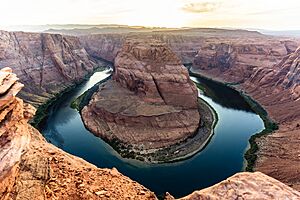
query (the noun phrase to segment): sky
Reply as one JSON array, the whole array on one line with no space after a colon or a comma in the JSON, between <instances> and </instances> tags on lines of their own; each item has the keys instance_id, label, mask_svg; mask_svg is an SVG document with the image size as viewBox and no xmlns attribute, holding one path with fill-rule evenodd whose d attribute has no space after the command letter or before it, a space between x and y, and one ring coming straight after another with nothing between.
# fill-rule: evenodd
<instances>
[{"instance_id":1,"label":"sky","mask_svg":"<svg viewBox=\"0 0 300 200\"><path fill-rule=\"evenodd\" d=\"M140 26L171 27L217 27L224 28L228 27L235 28L256 28L278 30L300 30L300 0L199 0L1 0L0 15L0 28L15 25L33 25L56 24L116 24Z\"/></svg>"}]
</instances>

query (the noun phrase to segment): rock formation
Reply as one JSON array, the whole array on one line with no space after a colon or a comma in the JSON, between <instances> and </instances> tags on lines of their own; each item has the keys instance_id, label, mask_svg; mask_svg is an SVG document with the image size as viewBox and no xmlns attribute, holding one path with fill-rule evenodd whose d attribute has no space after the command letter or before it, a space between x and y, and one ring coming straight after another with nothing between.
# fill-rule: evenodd
<instances>
[{"instance_id":1,"label":"rock formation","mask_svg":"<svg viewBox=\"0 0 300 200\"><path fill-rule=\"evenodd\" d=\"M186 30L168 31L162 31L143 33L104 34L96 34L81 36L80 40L87 51L90 55L108 60L108 61L113 62L124 41L127 37L131 37L143 39L150 36L167 44L185 64L194 63L194 68L212 72L216 76L222 76L222 78L230 78L239 81L243 80L243 77L247 77L258 67L272 66L281 60L283 57L292 52L300 45L300 41L293 38L285 38L268 36L255 32L239 30L205 29L184 29ZM227 68L231 68L231 70L226 71ZM240 79L236 78L240 75Z\"/></svg>"},{"instance_id":2,"label":"rock formation","mask_svg":"<svg viewBox=\"0 0 300 200\"><path fill-rule=\"evenodd\" d=\"M156 199L155 195L147 189L119 173L116 169L100 169L90 164L83 160L68 154L47 142L37 130L30 126L27 122L35 113L35 109L30 105L25 103L16 96L23 86L12 72L11 68L5 68L0 71L0 156L0 200L15 199L116 199L124 199L128 198L141 199Z\"/></svg>"},{"instance_id":3,"label":"rock formation","mask_svg":"<svg viewBox=\"0 0 300 200\"><path fill-rule=\"evenodd\" d=\"M300 47L293 52L284 57L280 62L273 66L263 68L258 70L250 77L249 82L262 87L272 90L276 93L283 92L288 92L291 96L289 97L297 102L300 98ZM279 91L284 90L286 91Z\"/></svg>"},{"instance_id":4,"label":"rock formation","mask_svg":"<svg viewBox=\"0 0 300 200\"><path fill-rule=\"evenodd\" d=\"M215 185L205 189L198 191L196 191L189 195L185 197L181 198L181 200L211 199L228 199L226 200L241 199L253 200L258 199L262 200L277 199L300 199L300 193L278 181L259 172L255 173L239 173ZM169 195L169 200L173 199Z\"/></svg>"},{"instance_id":5,"label":"rock formation","mask_svg":"<svg viewBox=\"0 0 300 200\"><path fill-rule=\"evenodd\" d=\"M92 72L94 68L98 66L98 63L89 56L81 44L78 38L69 36L63 36L55 34L37 33L11 32L0 31L0 68L7 67L11 67L25 85L24 89L18 95L28 102L37 107L67 88L83 80L85 76Z\"/></svg>"},{"instance_id":6,"label":"rock formation","mask_svg":"<svg viewBox=\"0 0 300 200\"><path fill-rule=\"evenodd\" d=\"M199 125L200 116L198 110L197 95L198 93L196 87L190 79L187 69L183 66L178 58L167 46L160 42L153 40L137 40L129 39L124 45L115 60L115 70L113 76L113 80L100 87L98 92L94 94L89 104L82 111L82 115L85 125L94 133L104 139L110 141L114 140L130 146L139 151L146 150L154 150L172 145L180 142L194 135Z\"/></svg>"},{"instance_id":7,"label":"rock formation","mask_svg":"<svg viewBox=\"0 0 300 200\"><path fill-rule=\"evenodd\" d=\"M57 192L57 197L67 190L64 197L70 195L82 197L80 192L74 182L66 189L59 190L63 178L59 176L53 185L58 188L45 186L45 180L49 180L42 169L51 169L57 173L58 168L70 166L70 170L82 170L91 167L93 173L97 174L99 169L48 144L36 130L25 123L33 114L34 109L20 99L14 97L17 93L26 101L38 106L81 79L97 65L96 61L91 56L113 61L121 47L126 35L122 34L116 34L83 36L78 39L74 37L51 34L12 32L0 31L0 68L11 67L25 85L22 91L18 92L23 85L15 84L16 76L8 69L2 69L0 76L2 83L0 89L1 100L0 105L1 133L0 196L25 199L25 195L35 198L34 194L42 194L48 188ZM244 90L262 104L270 114L272 118L279 122L280 128L273 134L257 139L259 146L259 158L255 168L283 182L300 191L299 162L299 123L299 48L299 40L266 36L246 33L242 35L237 32L227 34L220 32L216 33L212 30L208 32L196 31L145 33L168 44L184 63L194 62L196 71L220 80L228 82L240 82L239 89ZM40 191L27 193L27 184L32 184L33 190ZM62 173L66 174L76 181L68 170L63 169ZM84 173L80 178L90 177L89 173ZM99 190L97 194L104 196L105 191ZM23 193L22 183L26 189ZM78 168L85 165L89 167Z\"/></svg>"},{"instance_id":8,"label":"rock formation","mask_svg":"<svg viewBox=\"0 0 300 200\"><path fill-rule=\"evenodd\" d=\"M226 38L220 41L215 41L207 40L200 48L197 55L195 57L193 63L194 63L193 68L196 70L201 70L205 73L218 77L229 82L245 82L250 76L254 74L257 69L262 69L269 66L270 67L279 62L285 56L295 50L297 43L287 39L285 40L279 38L277 39L265 37L255 38L239 38L238 39Z\"/></svg>"},{"instance_id":9,"label":"rock formation","mask_svg":"<svg viewBox=\"0 0 300 200\"><path fill-rule=\"evenodd\" d=\"M110 62L114 62L114 60L118 52L122 47L122 46L127 34L91 34L93 35L88 35L79 37L80 40L82 44L86 50L90 55L94 57L103 59Z\"/></svg>"},{"instance_id":10,"label":"rock formation","mask_svg":"<svg viewBox=\"0 0 300 200\"><path fill-rule=\"evenodd\" d=\"M259 143L260 150L259 154L262 158L258 160L257 169L260 170L300 190L299 175L299 168L300 164L299 157L299 108L299 64L293 59L299 50L295 51L300 44L300 39L268 36L255 33L245 32L242 34L238 31L227 32L224 30L199 30L191 31L182 30L180 31L168 31L153 33L146 33L158 40L163 41L177 54L184 63L193 63L193 71L220 81L235 83L240 83L236 86L238 90L243 90L260 103L265 108L272 118L279 123L279 131L267 137L263 137ZM120 34L108 39L102 35L84 36L80 38L86 46L86 41L92 40L86 48L92 49L96 49L96 40L106 41L105 44L115 51L106 52L104 48L100 51L93 51L98 57L102 57L102 54L109 55L110 58L114 58L117 51L120 47L124 37ZM288 166L284 163L290 163ZM140 33L138 37L142 37Z\"/></svg>"}]
</instances>

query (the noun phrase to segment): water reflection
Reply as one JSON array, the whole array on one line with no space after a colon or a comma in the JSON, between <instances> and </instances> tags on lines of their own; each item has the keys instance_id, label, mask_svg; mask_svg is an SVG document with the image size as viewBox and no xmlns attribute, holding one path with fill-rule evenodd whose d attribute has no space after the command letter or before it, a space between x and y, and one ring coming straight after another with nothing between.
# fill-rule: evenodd
<instances>
[{"instance_id":1,"label":"water reflection","mask_svg":"<svg viewBox=\"0 0 300 200\"><path fill-rule=\"evenodd\" d=\"M241 99L239 92L231 88L224 85L225 84L215 82L211 80L202 78L194 77L192 77L192 80L199 83L204 86L203 87L203 91L204 95L210 97L214 102L223 106L223 107L237 110L241 110L254 113L254 112L251 108L248 103Z\"/></svg>"}]
</instances>

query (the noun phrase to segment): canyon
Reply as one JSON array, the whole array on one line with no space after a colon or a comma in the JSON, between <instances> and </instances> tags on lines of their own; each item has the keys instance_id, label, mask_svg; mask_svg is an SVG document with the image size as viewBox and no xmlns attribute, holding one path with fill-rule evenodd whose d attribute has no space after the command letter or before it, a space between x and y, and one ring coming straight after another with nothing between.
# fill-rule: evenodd
<instances>
[{"instance_id":1,"label":"canyon","mask_svg":"<svg viewBox=\"0 0 300 200\"><path fill-rule=\"evenodd\" d=\"M13 74L11 68L2 68L0 71L0 118L1 122L0 133L0 143L1 147L0 152L1 157L0 168L0 199L70 199L157 199L154 193L137 183L119 173L116 169L101 169L94 166L79 158L64 152L46 141L41 134L37 130L27 123L29 119L33 117L36 109L29 104L24 103L22 99L16 97L17 93L21 90L24 85L18 82L17 76ZM210 188L195 192L181 199L188 199L211 198L220 199L225 197L228 199L234 199L240 197L251 199L259 198L264 199L284 198L295 199L300 198L300 193L272 178L257 172L255 173L244 173L238 174ZM167 193L164 199L174 199L171 195Z\"/></svg>"},{"instance_id":2,"label":"canyon","mask_svg":"<svg viewBox=\"0 0 300 200\"><path fill-rule=\"evenodd\" d=\"M299 151L300 111L299 100L300 96L299 85L299 53L300 39L277 37L263 35L257 32L216 30L212 29L193 29L191 30L161 31L146 33L129 33L82 35L78 37L44 33L29 33L0 31L0 67L11 67L16 75L8 68L1 69L0 78L2 83L0 88L1 96L1 136L0 193L3 199L26 199L30 198L41 199L61 198L84 199L125 199L131 197L138 199L157 199L153 193L139 184L120 174L117 170L100 169L47 143L41 134L26 122L33 117L35 109L27 103L37 107L45 103L60 93L80 82L99 66L104 65L101 60L113 62L127 37L150 38L164 42L176 53L179 59L171 58L175 61L181 61L185 64L191 66L192 72L226 83L250 96L260 103L268 113L270 118L278 123L279 129L272 133L254 139L258 146L257 159L253 170L262 172L274 178L258 173L242 173L232 177L225 181L210 188L195 192L183 199L212 198L222 198L226 193L226 198L231 199L242 196L249 199L260 197L267 199L284 198L298 199L300 187L299 167L300 163ZM132 77L126 73L127 69L121 68L121 76L114 75L114 80L122 92L128 87L137 93L144 94L143 87L136 87L136 82L132 80L127 82ZM123 59L125 55L116 64L126 65L137 64L138 58L133 64ZM17 82L17 75L25 86ZM113 83L105 87L114 87ZM274 177L285 184L279 183ZM165 197L171 199L171 194ZM242 187L236 187L237 183Z\"/></svg>"},{"instance_id":3,"label":"canyon","mask_svg":"<svg viewBox=\"0 0 300 200\"><path fill-rule=\"evenodd\" d=\"M83 79L97 67L101 65L98 60L92 59L81 44L78 38L70 36L64 36L56 34L38 33L10 32L0 31L0 66L11 67L25 85L24 89L20 92L19 96L23 98L29 103L37 107L45 103L50 99L55 97L56 95L77 83L81 82Z\"/></svg>"},{"instance_id":4,"label":"canyon","mask_svg":"<svg viewBox=\"0 0 300 200\"><path fill-rule=\"evenodd\" d=\"M167 43L170 47L186 65L192 66L191 71L196 74L210 78L230 85L238 90L254 99L263 106L271 119L278 123L279 129L270 134L254 139L258 149L257 155L258 159L253 169L270 175L299 190L300 184L299 169L300 171L299 142L299 118L300 109L299 96L299 50L300 42L299 38L266 36L257 32L252 32L226 31L210 29L191 29L193 30L172 31L138 34L109 34L111 35L100 34L81 36L80 39L90 54L112 61L125 38L134 35L141 38L146 37L150 35L154 38ZM96 49L94 45L100 46L103 45L110 50L104 53L104 49Z\"/></svg>"},{"instance_id":5,"label":"canyon","mask_svg":"<svg viewBox=\"0 0 300 200\"><path fill-rule=\"evenodd\" d=\"M241 70L240 64L241 56L238 56L232 63L228 62L228 66L225 70L221 67L201 66L197 65L193 68L194 72L219 80L231 83L239 83L234 85L237 89L250 96L262 105L269 115L269 117L279 124L279 129L273 133L265 135L255 139L259 149L257 154L258 160L255 165L254 169L265 173L282 181L299 190L300 184L299 174L300 164L299 149L298 145L300 140L299 133L300 129L299 125L300 115L300 102L299 89L300 85L299 72L299 48L293 45L285 49L291 49L290 51L286 51L286 55L281 54L281 59L275 63L267 63L261 62L265 65L256 65L247 73ZM221 57L217 58L215 60L222 60ZM249 61L248 65L254 63ZM226 55L224 53L220 55Z\"/></svg>"}]
</instances>

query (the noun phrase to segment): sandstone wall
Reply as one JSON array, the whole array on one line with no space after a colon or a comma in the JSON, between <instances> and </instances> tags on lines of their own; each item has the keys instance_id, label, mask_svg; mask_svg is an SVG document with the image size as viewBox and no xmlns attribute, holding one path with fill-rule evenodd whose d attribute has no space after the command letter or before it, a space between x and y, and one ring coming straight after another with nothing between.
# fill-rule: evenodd
<instances>
[{"instance_id":1,"label":"sandstone wall","mask_svg":"<svg viewBox=\"0 0 300 200\"><path fill-rule=\"evenodd\" d=\"M62 91L78 82L82 81L85 76L93 71L93 69L98 65L89 55L76 37L67 36L63 36L55 34L36 33L10 32L0 31L0 68L9 67L13 69L20 79L25 85L24 89L18 95L28 102L35 106L39 106Z\"/></svg>"}]
</instances>

